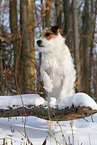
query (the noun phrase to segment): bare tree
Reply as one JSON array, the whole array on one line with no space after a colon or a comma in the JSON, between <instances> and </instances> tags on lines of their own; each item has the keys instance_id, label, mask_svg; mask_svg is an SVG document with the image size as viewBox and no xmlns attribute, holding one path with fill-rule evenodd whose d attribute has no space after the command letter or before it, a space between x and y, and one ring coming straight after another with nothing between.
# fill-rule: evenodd
<instances>
[{"instance_id":1,"label":"bare tree","mask_svg":"<svg viewBox=\"0 0 97 145\"><path fill-rule=\"evenodd\" d=\"M46 13L45 18L45 27L50 27L50 10L51 4L51 0L46 0L46 8L45 15Z\"/></svg>"},{"instance_id":2,"label":"bare tree","mask_svg":"<svg viewBox=\"0 0 97 145\"><path fill-rule=\"evenodd\" d=\"M1 54L3 54L2 50L3 46L2 44L2 40L0 40L0 79L1 77L0 81L1 79L0 84L0 94L2 95L3 94L4 96L4 87L3 74L3 55Z\"/></svg>"},{"instance_id":3,"label":"bare tree","mask_svg":"<svg viewBox=\"0 0 97 145\"><path fill-rule=\"evenodd\" d=\"M80 79L81 75L81 71L80 60L79 45L79 41L78 26L77 11L77 4L76 0L73 0L72 3L73 8L72 6L73 12L73 30L74 34L73 32L74 44L74 54L75 62L77 69L77 79L79 79ZM81 81L79 80L79 84L77 86L78 91L82 90L81 89Z\"/></svg>"},{"instance_id":4,"label":"bare tree","mask_svg":"<svg viewBox=\"0 0 97 145\"><path fill-rule=\"evenodd\" d=\"M84 36L82 40L82 50L81 48L82 52L81 54L83 55L81 56L82 62L81 70L82 72L82 81L83 91L88 92L89 82L89 58L88 54L89 44L89 39L86 37L89 36L89 0L85 0L85 3L83 13L82 20L83 18L83 24L82 28L83 26L82 30L83 36Z\"/></svg>"},{"instance_id":5,"label":"bare tree","mask_svg":"<svg viewBox=\"0 0 97 145\"><path fill-rule=\"evenodd\" d=\"M34 33L34 28L35 30L34 21L34 0L30 0L28 3L28 8L27 6L28 12L28 30L29 28L28 32L29 36L28 41L29 39L29 45L28 50L29 48L29 55L28 53L29 57L29 66L30 64L29 68L29 72L30 78L29 77L30 81L29 79L30 83L32 92L36 91L35 90L35 56L34 41L34 36L35 38Z\"/></svg>"},{"instance_id":6,"label":"bare tree","mask_svg":"<svg viewBox=\"0 0 97 145\"><path fill-rule=\"evenodd\" d=\"M72 49L72 13L70 0L63 0L63 6L64 18L64 22L63 26L64 24L63 28L64 26L63 32L63 36L64 34L66 38L66 42L70 49Z\"/></svg>"},{"instance_id":7,"label":"bare tree","mask_svg":"<svg viewBox=\"0 0 97 145\"><path fill-rule=\"evenodd\" d=\"M83 91L89 94L90 92L90 87L91 77L90 72L91 72L89 67L91 67L89 63L90 61L90 54L91 56L92 58L92 48L91 50L89 49L91 42L92 39L91 36L92 33L92 37L93 35L94 24L92 23L95 23L95 18L94 20L93 15L92 13L94 12L91 13L89 9L90 9L91 6L91 12L93 9L93 3L91 0L91 5L89 5L90 0L85 0L84 9L82 13L82 32L81 37L82 35L81 43L80 52L81 56L80 54L81 58L80 56L81 62L81 66L82 82L81 80L83 89Z\"/></svg>"},{"instance_id":8,"label":"bare tree","mask_svg":"<svg viewBox=\"0 0 97 145\"><path fill-rule=\"evenodd\" d=\"M55 0L55 4L56 14L56 25L60 25L58 26L62 25L62 8L61 1L59 0Z\"/></svg>"},{"instance_id":9,"label":"bare tree","mask_svg":"<svg viewBox=\"0 0 97 145\"><path fill-rule=\"evenodd\" d=\"M94 32L95 34L95 28L96 16L94 11L95 9L95 4L94 0L91 0L91 6L90 4L91 8L90 16L91 14L90 19L90 23L91 27L90 32L92 35L91 34L91 39L92 39L90 43L89 57L89 94L92 95L91 88L92 76L93 62L94 62L93 57L94 43L93 41L95 37L94 34L95 36Z\"/></svg>"},{"instance_id":10,"label":"bare tree","mask_svg":"<svg viewBox=\"0 0 97 145\"><path fill-rule=\"evenodd\" d=\"M33 70L34 64L33 67L32 66L32 62L34 63L33 60L31 60L34 55L34 47L33 38L34 40L33 35L34 35L33 22L33 17L34 19L33 14L33 3L31 3L31 7L30 4L29 6L26 0L21 0L20 7L20 14L21 18L20 16L21 26L21 38L22 42L20 58L21 59L20 72L20 80L21 88L20 86L21 90L20 89L21 93L31 93L33 90L33 92L36 91L31 89L35 88L35 83L33 77L35 78L35 67ZM29 28L31 27L31 34ZM32 14L29 13L32 12ZM33 84L32 82L33 79ZM32 2L34 1L30 1ZM28 10L29 8L29 12ZM32 31L33 29L33 33ZM34 84L34 88L33 86Z\"/></svg>"},{"instance_id":11,"label":"bare tree","mask_svg":"<svg viewBox=\"0 0 97 145\"><path fill-rule=\"evenodd\" d=\"M15 76L15 80L17 88L18 91L18 81L19 67L19 58L20 44L20 36L18 28L18 23L17 25L18 21L17 16L18 18L17 13L17 0L13 0L13 1L10 0L10 16L9 14L10 18L10 25L11 33L12 39L11 37L13 46L14 54L14 64Z\"/></svg>"}]
</instances>

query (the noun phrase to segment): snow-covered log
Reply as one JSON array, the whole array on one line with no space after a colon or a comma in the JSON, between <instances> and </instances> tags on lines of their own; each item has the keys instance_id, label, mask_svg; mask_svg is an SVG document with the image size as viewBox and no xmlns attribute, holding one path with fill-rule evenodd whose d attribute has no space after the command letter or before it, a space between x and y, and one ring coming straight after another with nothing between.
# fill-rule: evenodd
<instances>
[{"instance_id":1,"label":"snow-covered log","mask_svg":"<svg viewBox=\"0 0 97 145\"><path fill-rule=\"evenodd\" d=\"M72 120L82 118L84 118L91 115L95 113L97 113L97 110L93 110L89 107L82 106L74 107L73 104L71 108L67 107L64 109L59 110L58 108L52 108L40 106L35 106L35 105L33 106L29 105L31 106L27 106L23 107L24 106L14 109L15 108L4 109L0 109L0 117L7 117L22 116L36 116L40 118L42 118L48 120L50 119L54 121L61 121Z\"/></svg>"},{"instance_id":2,"label":"snow-covered log","mask_svg":"<svg viewBox=\"0 0 97 145\"><path fill-rule=\"evenodd\" d=\"M7 117L24 116L35 116L48 120L50 119L54 121L54 120L59 121L72 120L82 118L84 118L91 115L95 113L97 113L97 105L96 103L91 97L84 93L78 93L71 96L64 97L59 100L59 102L57 102L55 98L51 97L50 101L48 106L48 102L44 100L45 99L41 97L37 94L30 94L11 96L0 96L0 117Z\"/></svg>"}]
</instances>

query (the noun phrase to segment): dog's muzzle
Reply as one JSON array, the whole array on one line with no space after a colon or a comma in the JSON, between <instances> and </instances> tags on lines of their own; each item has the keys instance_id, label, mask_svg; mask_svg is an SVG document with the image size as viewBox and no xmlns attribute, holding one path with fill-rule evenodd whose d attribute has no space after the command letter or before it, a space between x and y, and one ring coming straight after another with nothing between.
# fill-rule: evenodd
<instances>
[{"instance_id":1,"label":"dog's muzzle","mask_svg":"<svg viewBox=\"0 0 97 145\"><path fill-rule=\"evenodd\" d=\"M39 47L44 47L44 45L42 45L42 40L38 40L37 43Z\"/></svg>"}]
</instances>

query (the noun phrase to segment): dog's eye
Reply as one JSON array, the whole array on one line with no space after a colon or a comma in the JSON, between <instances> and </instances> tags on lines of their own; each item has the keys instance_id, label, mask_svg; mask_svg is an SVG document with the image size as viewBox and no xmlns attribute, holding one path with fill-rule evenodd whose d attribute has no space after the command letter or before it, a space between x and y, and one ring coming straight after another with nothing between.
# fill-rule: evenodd
<instances>
[{"instance_id":1,"label":"dog's eye","mask_svg":"<svg viewBox=\"0 0 97 145\"><path fill-rule=\"evenodd\" d=\"M46 33L45 36L49 36L53 33Z\"/></svg>"}]
</instances>

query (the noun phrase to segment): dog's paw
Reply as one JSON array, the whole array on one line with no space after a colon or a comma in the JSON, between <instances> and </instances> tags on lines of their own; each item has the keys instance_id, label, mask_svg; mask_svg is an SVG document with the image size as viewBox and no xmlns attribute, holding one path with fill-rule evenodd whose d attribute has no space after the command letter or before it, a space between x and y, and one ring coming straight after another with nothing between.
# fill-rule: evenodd
<instances>
[{"instance_id":1,"label":"dog's paw","mask_svg":"<svg viewBox=\"0 0 97 145\"><path fill-rule=\"evenodd\" d=\"M44 83L44 88L47 92L51 92L53 88L53 84L52 83L48 84L49 83Z\"/></svg>"}]
</instances>

